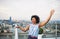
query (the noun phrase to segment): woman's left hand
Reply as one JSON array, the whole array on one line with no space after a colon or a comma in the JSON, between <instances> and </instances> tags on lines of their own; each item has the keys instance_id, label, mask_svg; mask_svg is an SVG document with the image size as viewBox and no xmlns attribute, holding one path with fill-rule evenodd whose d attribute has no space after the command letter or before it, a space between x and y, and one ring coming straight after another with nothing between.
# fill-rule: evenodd
<instances>
[{"instance_id":1,"label":"woman's left hand","mask_svg":"<svg viewBox=\"0 0 60 39\"><path fill-rule=\"evenodd\" d=\"M50 15L53 15L55 11L53 8L50 12Z\"/></svg>"}]
</instances>

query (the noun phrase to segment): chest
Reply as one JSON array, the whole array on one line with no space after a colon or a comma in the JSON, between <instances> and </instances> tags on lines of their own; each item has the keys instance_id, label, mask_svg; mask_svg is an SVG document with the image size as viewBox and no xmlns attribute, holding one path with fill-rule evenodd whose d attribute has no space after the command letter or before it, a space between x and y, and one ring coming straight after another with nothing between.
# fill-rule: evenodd
<instances>
[{"instance_id":1,"label":"chest","mask_svg":"<svg viewBox=\"0 0 60 39\"><path fill-rule=\"evenodd\" d=\"M29 31L30 30L31 31L35 31L39 30L39 29L38 25L30 25Z\"/></svg>"}]
</instances>

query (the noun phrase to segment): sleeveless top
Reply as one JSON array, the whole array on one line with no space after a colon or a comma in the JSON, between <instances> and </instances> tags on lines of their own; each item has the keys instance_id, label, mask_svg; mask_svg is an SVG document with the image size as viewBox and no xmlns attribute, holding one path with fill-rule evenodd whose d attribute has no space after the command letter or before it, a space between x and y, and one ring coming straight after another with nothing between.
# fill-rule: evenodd
<instances>
[{"instance_id":1,"label":"sleeveless top","mask_svg":"<svg viewBox=\"0 0 60 39\"><path fill-rule=\"evenodd\" d=\"M38 37L39 29L39 24L34 24L36 25L32 24L28 24L30 25L29 30L29 35L33 36Z\"/></svg>"}]
</instances>

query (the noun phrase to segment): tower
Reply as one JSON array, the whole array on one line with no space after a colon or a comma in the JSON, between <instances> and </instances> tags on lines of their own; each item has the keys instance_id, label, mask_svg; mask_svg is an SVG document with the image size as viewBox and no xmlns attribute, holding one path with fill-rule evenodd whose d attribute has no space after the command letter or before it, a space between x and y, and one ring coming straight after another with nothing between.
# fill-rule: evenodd
<instances>
[{"instance_id":1,"label":"tower","mask_svg":"<svg viewBox=\"0 0 60 39\"><path fill-rule=\"evenodd\" d=\"M13 18L9 17L9 24L12 24L12 19Z\"/></svg>"}]
</instances>

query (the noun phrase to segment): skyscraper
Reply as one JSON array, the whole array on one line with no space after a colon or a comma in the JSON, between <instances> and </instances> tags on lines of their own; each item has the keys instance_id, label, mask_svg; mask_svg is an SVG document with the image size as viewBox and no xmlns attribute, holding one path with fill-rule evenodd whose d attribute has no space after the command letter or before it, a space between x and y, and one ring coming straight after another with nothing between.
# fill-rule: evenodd
<instances>
[{"instance_id":1,"label":"skyscraper","mask_svg":"<svg viewBox=\"0 0 60 39\"><path fill-rule=\"evenodd\" d=\"M12 24L12 19L13 18L9 17L9 23Z\"/></svg>"}]
</instances>

